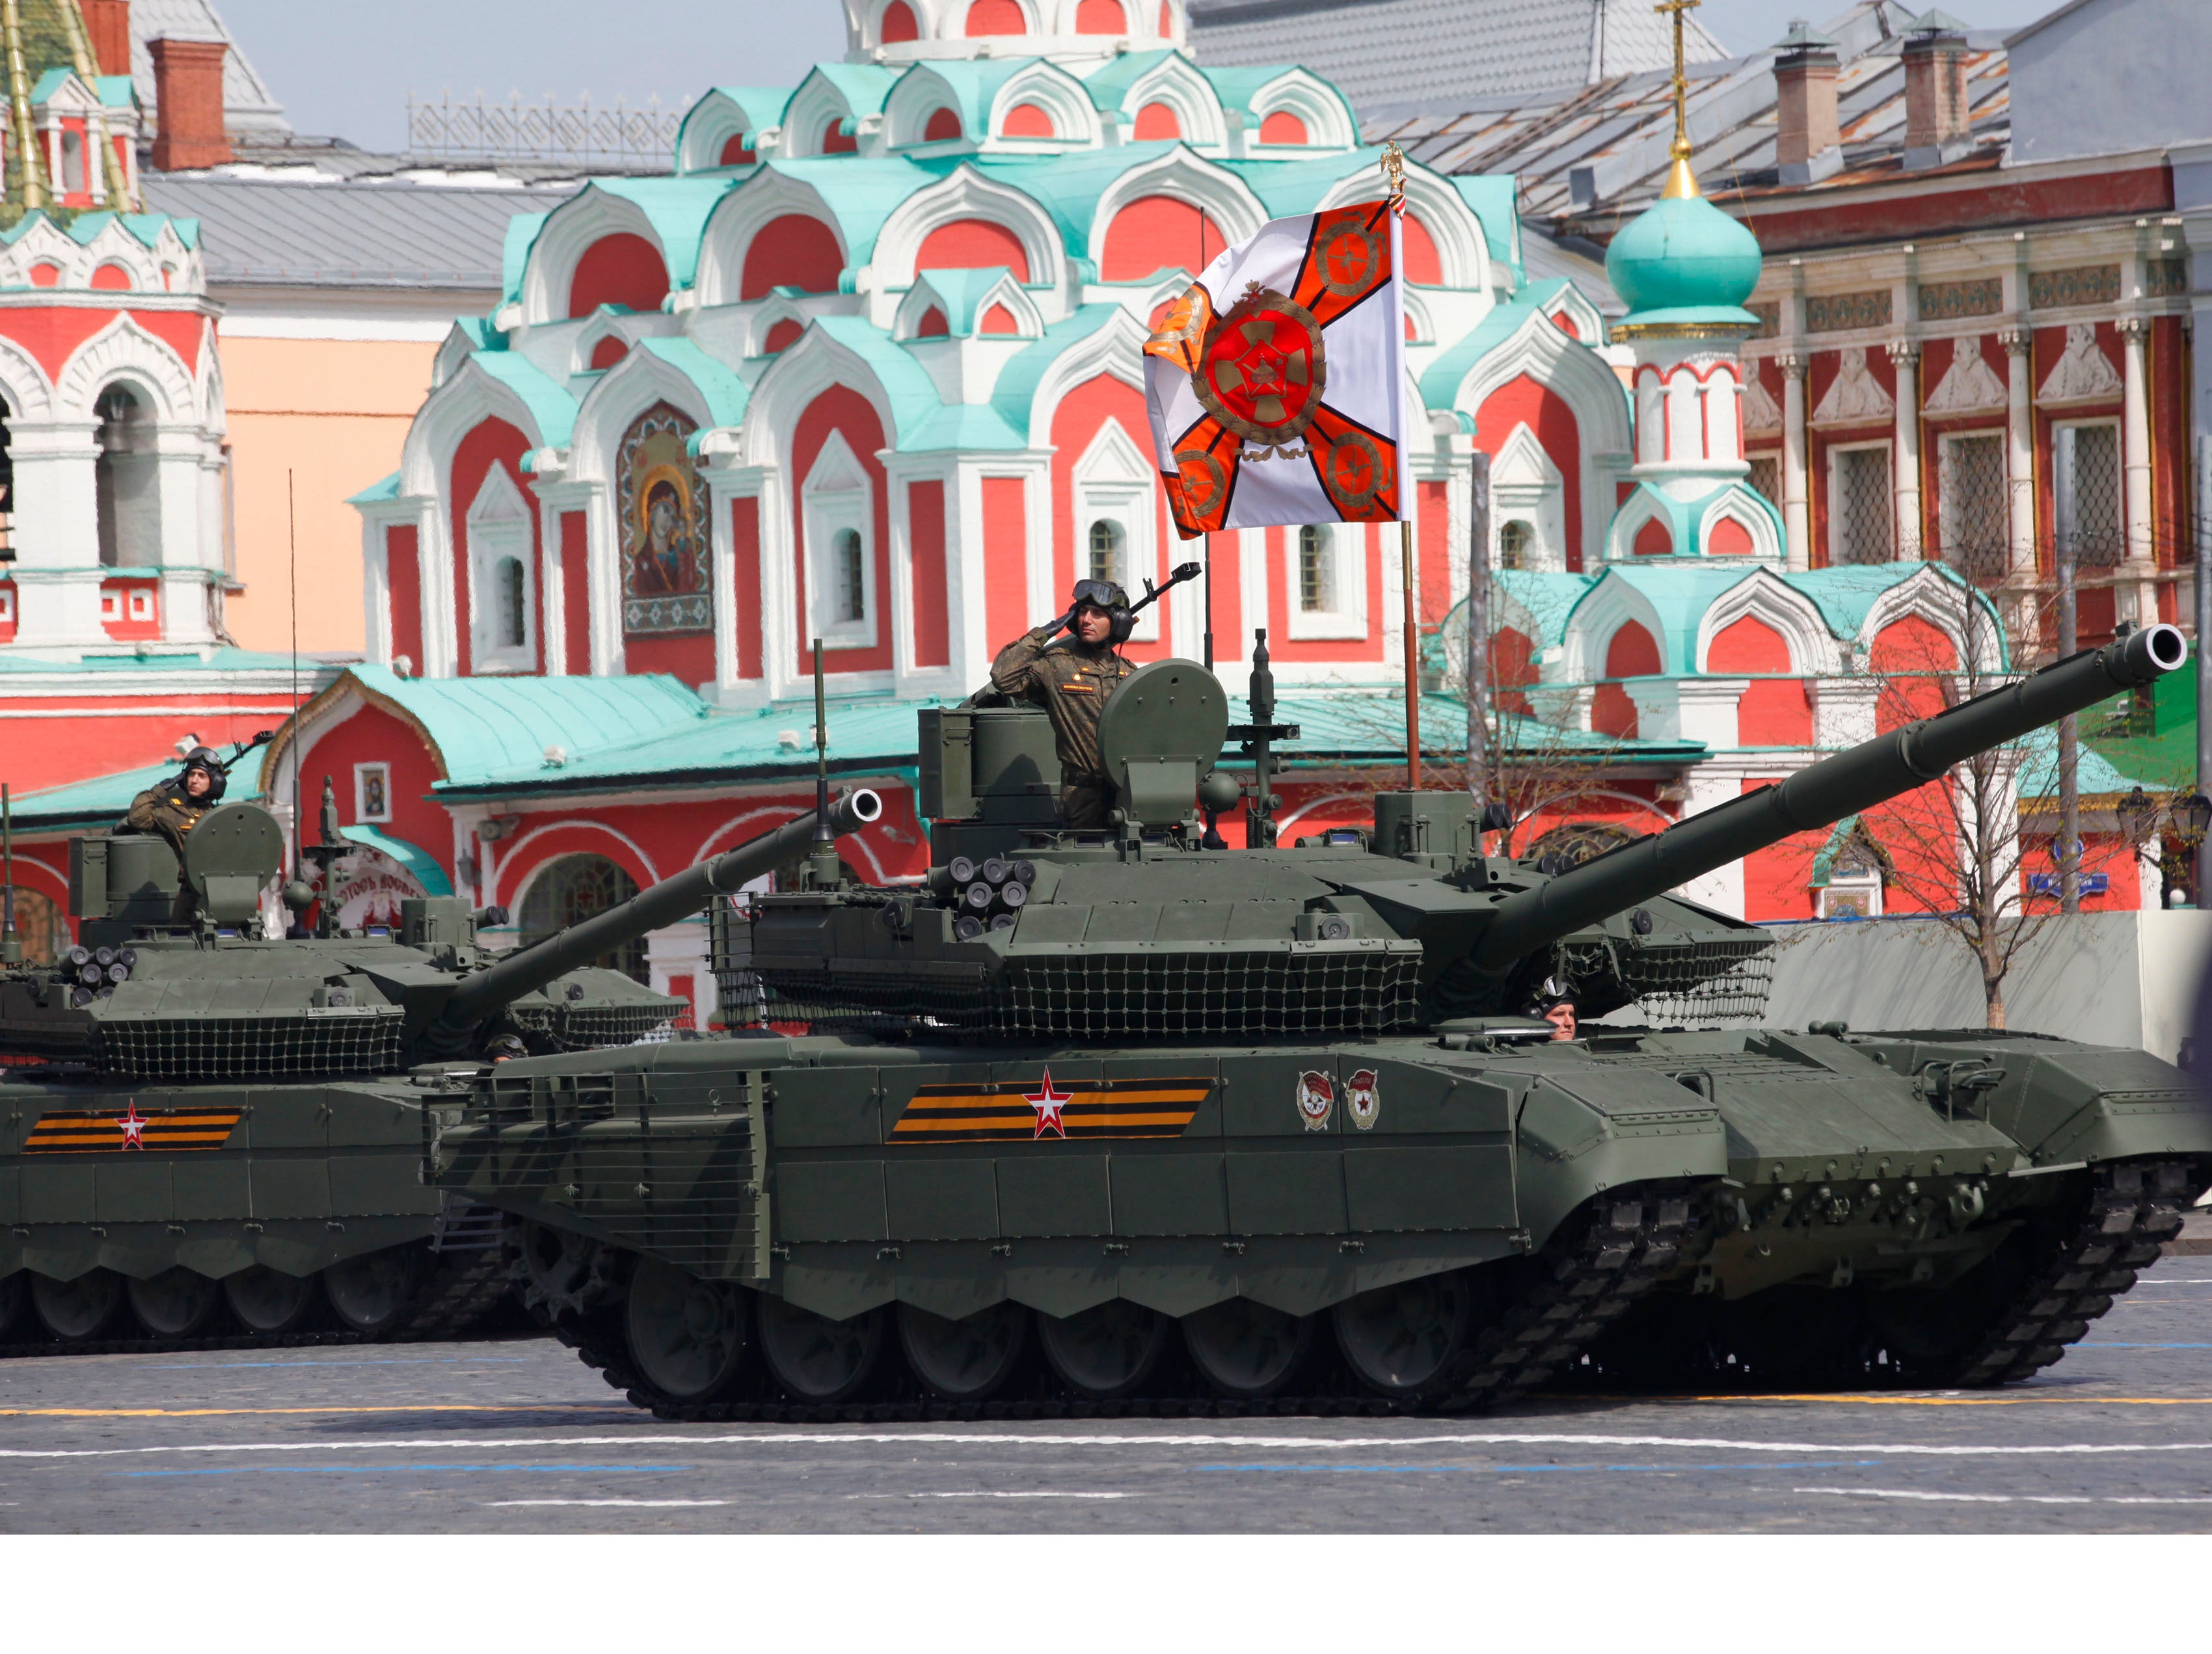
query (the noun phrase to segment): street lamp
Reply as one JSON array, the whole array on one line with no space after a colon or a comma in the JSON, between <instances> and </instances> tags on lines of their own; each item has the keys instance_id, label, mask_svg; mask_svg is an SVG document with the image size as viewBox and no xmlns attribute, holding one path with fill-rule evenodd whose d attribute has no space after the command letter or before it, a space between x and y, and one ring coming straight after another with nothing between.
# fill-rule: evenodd
<instances>
[{"instance_id":1,"label":"street lamp","mask_svg":"<svg viewBox=\"0 0 2212 1654\"><path fill-rule=\"evenodd\" d=\"M2130 843L2139 850L2148 838L2155 824L2159 808L2148 798L2141 785L2137 785L2120 801L2116 810L2118 824Z\"/></svg>"},{"instance_id":2,"label":"street lamp","mask_svg":"<svg viewBox=\"0 0 2212 1654\"><path fill-rule=\"evenodd\" d=\"M2176 832L2177 839L2182 845L2193 848L2203 842L2209 831L2212 831L2212 799L2200 792L2174 801L2169 808L2169 818Z\"/></svg>"}]
</instances>

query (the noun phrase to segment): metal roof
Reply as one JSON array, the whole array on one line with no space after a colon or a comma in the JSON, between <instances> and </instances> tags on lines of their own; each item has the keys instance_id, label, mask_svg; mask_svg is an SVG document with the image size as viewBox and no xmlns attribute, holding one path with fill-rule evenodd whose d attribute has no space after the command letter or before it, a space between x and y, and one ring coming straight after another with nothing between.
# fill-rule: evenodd
<instances>
[{"instance_id":1,"label":"metal roof","mask_svg":"<svg viewBox=\"0 0 2212 1654\"><path fill-rule=\"evenodd\" d=\"M236 134L275 135L290 131L281 107L210 0L134 0L130 11L132 76L142 104L150 115L157 108L156 83L148 41L163 36L195 40L223 40L228 46L223 69L226 127Z\"/></svg>"},{"instance_id":2,"label":"metal roof","mask_svg":"<svg viewBox=\"0 0 2212 1654\"><path fill-rule=\"evenodd\" d=\"M1305 64L1327 77L1370 120L1395 108L1557 90L1672 64L1671 25L1644 0L1188 0L1188 38L1193 53L1204 66ZM1726 50L1692 17L1686 21L1686 55L1698 61L1726 58Z\"/></svg>"},{"instance_id":3,"label":"metal roof","mask_svg":"<svg viewBox=\"0 0 2212 1654\"><path fill-rule=\"evenodd\" d=\"M483 186L434 184L393 177L349 181L301 167L298 177L243 176L234 171L197 175L141 173L149 209L199 220L209 279L212 287L270 285L344 288L457 287L497 294L502 285L502 251L508 221L515 215L544 211L574 195L573 185L547 190L515 185Z\"/></svg>"}]
</instances>

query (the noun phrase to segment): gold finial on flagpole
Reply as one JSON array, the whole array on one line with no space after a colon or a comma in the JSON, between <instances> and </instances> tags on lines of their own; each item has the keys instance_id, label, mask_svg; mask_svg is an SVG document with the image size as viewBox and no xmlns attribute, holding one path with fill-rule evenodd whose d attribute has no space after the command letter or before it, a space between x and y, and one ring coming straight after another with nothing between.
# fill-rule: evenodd
<instances>
[{"instance_id":1,"label":"gold finial on flagpole","mask_svg":"<svg viewBox=\"0 0 2212 1654\"><path fill-rule=\"evenodd\" d=\"M1686 130L1687 86L1685 66L1684 13L1699 5L1702 0L1658 0L1654 11L1671 15L1673 28L1674 66L1672 93L1674 107L1674 135L1670 148L1671 161L1662 192L1662 198L1692 198L1702 194L1689 163L1692 149Z\"/></svg>"},{"instance_id":2,"label":"gold finial on flagpole","mask_svg":"<svg viewBox=\"0 0 2212 1654\"><path fill-rule=\"evenodd\" d=\"M1380 166L1386 180L1390 202L1395 207L1403 201L1405 183L1405 156L1401 148L1393 141L1386 141L1381 151Z\"/></svg>"}]
</instances>

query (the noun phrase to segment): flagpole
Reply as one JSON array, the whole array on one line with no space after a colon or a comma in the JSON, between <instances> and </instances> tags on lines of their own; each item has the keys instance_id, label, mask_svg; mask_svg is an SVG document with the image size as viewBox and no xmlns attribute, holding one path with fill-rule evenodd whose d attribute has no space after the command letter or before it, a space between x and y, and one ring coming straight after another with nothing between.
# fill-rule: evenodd
<instances>
[{"instance_id":1,"label":"flagpole","mask_svg":"<svg viewBox=\"0 0 2212 1654\"><path fill-rule=\"evenodd\" d=\"M1419 791L1421 785L1419 634L1416 611L1413 527L1401 454L1399 473L1402 617L1406 708L1406 744L1409 791ZM1404 211L1404 154L1392 141L1384 144L1380 164L1388 183L1389 204L1395 213Z\"/></svg>"}]
</instances>

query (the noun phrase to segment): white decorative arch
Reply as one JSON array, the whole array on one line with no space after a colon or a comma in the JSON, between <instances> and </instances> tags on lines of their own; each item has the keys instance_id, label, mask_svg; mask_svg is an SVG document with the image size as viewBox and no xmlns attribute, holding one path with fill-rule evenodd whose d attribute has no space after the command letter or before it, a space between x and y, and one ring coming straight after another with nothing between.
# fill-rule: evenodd
<instances>
[{"instance_id":1,"label":"white decorative arch","mask_svg":"<svg viewBox=\"0 0 2212 1654\"><path fill-rule=\"evenodd\" d=\"M1568 549L1565 512L1566 489L1564 476L1525 422L1517 424L1491 461L1492 508L1489 551L1492 567L1501 566L1504 529L1508 521L1526 521L1534 530L1532 560L1522 566L1553 573L1566 573Z\"/></svg>"},{"instance_id":2,"label":"white decorative arch","mask_svg":"<svg viewBox=\"0 0 2212 1654\"><path fill-rule=\"evenodd\" d=\"M1346 149L1360 142L1356 121L1340 94L1322 78L1302 68L1294 68L1260 88L1250 100L1248 115L1248 152L1261 157L1280 151L1295 152L1302 147ZM1308 136L1307 146L1260 144L1259 133L1266 118L1279 112L1294 115L1304 124Z\"/></svg>"},{"instance_id":3,"label":"white decorative arch","mask_svg":"<svg viewBox=\"0 0 2212 1654\"><path fill-rule=\"evenodd\" d=\"M485 895L489 900L495 895L494 882L506 881L514 876L508 871L525 847L536 839L557 832L577 831L600 833L627 848L648 875L650 882L659 882L659 875L653 858L635 838L605 823L584 818L568 818L529 829L501 854L486 882ZM504 904L519 912L531 884L547 869L566 856L592 851L563 850L526 865L521 880Z\"/></svg>"},{"instance_id":4,"label":"white decorative arch","mask_svg":"<svg viewBox=\"0 0 2212 1654\"><path fill-rule=\"evenodd\" d=\"M817 190L770 165L767 165L717 203L703 229L694 288L702 308L739 302L745 258L757 233L769 224L785 215L799 215L817 219L830 230L839 247L842 266L851 269L854 252L840 219Z\"/></svg>"},{"instance_id":5,"label":"white decorative arch","mask_svg":"<svg viewBox=\"0 0 2212 1654\"><path fill-rule=\"evenodd\" d=\"M1055 223L1040 203L1021 191L984 177L971 163L963 163L944 179L908 197L886 220L878 235L871 262L882 288L893 291L910 284L915 275L915 263L929 233L945 225L969 219L981 219L1009 230L1020 244L1028 264L1030 283L1059 285L1066 275L1064 246Z\"/></svg>"},{"instance_id":6,"label":"white decorative arch","mask_svg":"<svg viewBox=\"0 0 2212 1654\"><path fill-rule=\"evenodd\" d=\"M439 494L456 449L468 433L488 419L500 419L521 430L532 447L544 446L545 439L529 407L518 394L471 358L443 385L432 391L411 423L402 449L400 494L430 498Z\"/></svg>"},{"instance_id":7,"label":"white decorative arch","mask_svg":"<svg viewBox=\"0 0 2212 1654\"><path fill-rule=\"evenodd\" d=\"M1753 544L1749 555L1780 561L1785 554L1781 533L1771 512L1761 497L1741 482L1727 484L1705 507L1697 523L1697 544L1701 553L1711 555L1714 529L1723 520L1734 520L1747 531Z\"/></svg>"},{"instance_id":8,"label":"white decorative arch","mask_svg":"<svg viewBox=\"0 0 2212 1654\"><path fill-rule=\"evenodd\" d=\"M1028 426L1030 446L1039 449L1049 445L1053 413L1075 387L1101 376L1112 378L1141 392L1145 388L1142 348L1150 333L1147 328L1122 308L1090 334L1067 346L1052 359L1030 395Z\"/></svg>"},{"instance_id":9,"label":"white decorative arch","mask_svg":"<svg viewBox=\"0 0 2212 1654\"><path fill-rule=\"evenodd\" d=\"M1842 671L1841 649L1825 622L1815 603L1770 570L1759 568L1716 598L1701 618L1695 644L1695 669L1707 673L1711 647L1719 634L1741 620L1751 617L1767 626L1783 638L1789 652L1790 671L1800 676L1829 676Z\"/></svg>"},{"instance_id":10,"label":"white decorative arch","mask_svg":"<svg viewBox=\"0 0 2212 1654\"><path fill-rule=\"evenodd\" d=\"M725 89L716 88L707 93L685 116L679 141L678 171L687 174L720 167L722 150L731 137L743 136L751 138L757 155L764 129L756 116Z\"/></svg>"},{"instance_id":11,"label":"white decorative arch","mask_svg":"<svg viewBox=\"0 0 2212 1654\"><path fill-rule=\"evenodd\" d=\"M38 360L15 341L0 334L0 395L5 397L8 417L16 423L44 422L54 417L55 391Z\"/></svg>"},{"instance_id":12,"label":"white decorative arch","mask_svg":"<svg viewBox=\"0 0 2212 1654\"><path fill-rule=\"evenodd\" d=\"M1576 336L1585 346L1595 346L1605 342L1606 332L1603 315L1582 291L1571 282L1565 282L1540 306L1545 315L1555 320L1563 315L1572 321L1577 330Z\"/></svg>"},{"instance_id":13,"label":"white decorative arch","mask_svg":"<svg viewBox=\"0 0 2212 1654\"><path fill-rule=\"evenodd\" d=\"M1117 109L1125 134L1133 141L1137 114L1146 104L1161 103L1176 114L1184 143L1195 148L1221 152L1228 147L1228 121L1214 87L1188 58L1177 52L1166 57L1155 67L1132 81Z\"/></svg>"},{"instance_id":14,"label":"white decorative arch","mask_svg":"<svg viewBox=\"0 0 2212 1654\"><path fill-rule=\"evenodd\" d=\"M211 319L204 324L199 358L203 365L199 378L200 392L198 411L200 422L208 433L219 436L227 430L227 394L224 376L214 324Z\"/></svg>"},{"instance_id":15,"label":"white decorative arch","mask_svg":"<svg viewBox=\"0 0 2212 1654\"><path fill-rule=\"evenodd\" d=\"M1644 627L1659 651L1662 671L1668 669L1667 631L1652 602L1632 583L1610 572L1598 580L1570 615L1565 631L1558 676L1546 674L1547 681L1583 684L1595 682L1606 676L1606 657L1613 640L1622 627L1632 621Z\"/></svg>"},{"instance_id":16,"label":"white decorative arch","mask_svg":"<svg viewBox=\"0 0 2212 1654\"><path fill-rule=\"evenodd\" d=\"M1480 220L1449 182L1426 168L1409 164L1406 174L1406 197L1409 209L1418 215L1437 250L1444 287L1482 293L1491 286L1492 272L1487 245ZM1362 167L1348 173L1330 188L1319 204L1324 209L1382 199L1385 191L1380 175Z\"/></svg>"},{"instance_id":17,"label":"white decorative arch","mask_svg":"<svg viewBox=\"0 0 2212 1654\"><path fill-rule=\"evenodd\" d=\"M481 342L458 321L448 330L434 354L432 366L431 387L434 391L441 385L481 348Z\"/></svg>"},{"instance_id":18,"label":"white decorative arch","mask_svg":"<svg viewBox=\"0 0 2212 1654\"><path fill-rule=\"evenodd\" d=\"M951 109L962 124L960 142L968 147L981 136L969 130L969 115L962 94L930 63L921 61L902 75L885 100L882 130L887 148L896 151L927 142L952 144L955 140L927 140L923 135L931 114L941 108Z\"/></svg>"},{"instance_id":19,"label":"white decorative arch","mask_svg":"<svg viewBox=\"0 0 2212 1654\"><path fill-rule=\"evenodd\" d=\"M536 663L538 632L538 575L533 509L503 464L489 465L485 478L463 512L468 530L467 585L471 673L529 671ZM514 560L521 569L521 643L504 645L493 636L495 593L491 579L498 562Z\"/></svg>"},{"instance_id":20,"label":"white decorative arch","mask_svg":"<svg viewBox=\"0 0 2212 1654\"><path fill-rule=\"evenodd\" d=\"M793 95L785 110L781 124L782 138L779 152L787 158L808 158L824 154L824 135L831 121L852 127L852 135L857 142L860 118L842 90L830 78L816 71L811 72Z\"/></svg>"},{"instance_id":21,"label":"white decorative arch","mask_svg":"<svg viewBox=\"0 0 2212 1654\"><path fill-rule=\"evenodd\" d=\"M1412 333L1406 342L1409 344L1434 345L1437 342L1437 335L1429 308L1419 295L1419 290L1411 287L1402 288L1403 310L1406 318L1412 326Z\"/></svg>"},{"instance_id":22,"label":"white decorative arch","mask_svg":"<svg viewBox=\"0 0 2212 1654\"><path fill-rule=\"evenodd\" d=\"M964 38L968 10L977 0L939 0L936 7L942 18L941 35L947 38ZM1050 32L1039 0L1012 0L1024 15L1027 39L1044 35Z\"/></svg>"},{"instance_id":23,"label":"white decorative arch","mask_svg":"<svg viewBox=\"0 0 2212 1654\"><path fill-rule=\"evenodd\" d=\"M1069 469L1074 540L1073 551L1079 579L1089 573L1088 524L1103 518L1120 524L1124 536L1122 560L1116 577L1127 591L1140 595L1140 581L1154 575L1158 565L1156 460L1149 450L1149 429L1142 444L1117 418L1108 417ZM1160 605L1155 604L1138 617L1132 636L1140 641L1156 641L1160 633Z\"/></svg>"},{"instance_id":24,"label":"white decorative arch","mask_svg":"<svg viewBox=\"0 0 2212 1654\"><path fill-rule=\"evenodd\" d=\"M681 372L652 350L634 348L620 362L605 372L586 393L580 406L571 439L568 477L612 482L617 452L624 433L636 419L657 403L665 402L684 412L702 431L715 425L702 391Z\"/></svg>"},{"instance_id":25,"label":"white decorative arch","mask_svg":"<svg viewBox=\"0 0 2212 1654\"><path fill-rule=\"evenodd\" d=\"M888 440L897 427L889 396L866 360L820 328L810 329L798 342L774 360L754 385L745 418L739 428L737 463L750 466L775 467L788 476L792 439L801 415L815 399L831 389L848 389L865 397L875 412Z\"/></svg>"},{"instance_id":26,"label":"white decorative arch","mask_svg":"<svg viewBox=\"0 0 2212 1654\"><path fill-rule=\"evenodd\" d=\"M1954 578L1938 572L1942 565L1923 564L1910 576L1885 591L1870 605L1855 641L1861 660L1867 660L1882 629L1908 616L1917 616L1950 638L1962 661L1970 655L1963 624L1965 592ZM1980 621L1972 627L1972 657L1978 672L2002 670L2003 660L1996 615L1978 593L1972 600L1983 607Z\"/></svg>"},{"instance_id":27,"label":"white decorative arch","mask_svg":"<svg viewBox=\"0 0 2212 1654\"><path fill-rule=\"evenodd\" d=\"M1094 270L1101 268L1108 231L1121 209L1137 199L1165 195L1195 205L1213 221L1228 243L1234 245L1255 233L1271 216L1255 194L1233 171L1194 153L1188 146L1179 145L1152 161L1121 173L1099 195L1086 240L1087 255Z\"/></svg>"},{"instance_id":28,"label":"white decorative arch","mask_svg":"<svg viewBox=\"0 0 2212 1654\"><path fill-rule=\"evenodd\" d=\"M1682 545L1682 534L1674 515L1668 509L1669 502L1650 488L1638 488L1620 504L1605 533L1605 560L1609 562L1629 561L1636 557L1635 542L1644 526L1656 519L1666 530L1672 554L1689 555L1693 548Z\"/></svg>"},{"instance_id":29,"label":"white decorative arch","mask_svg":"<svg viewBox=\"0 0 2212 1654\"><path fill-rule=\"evenodd\" d=\"M125 313L118 315L73 352L56 380L53 403L60 416L91 421L97 400L111 384L125 381L147 393L157 421L167 425L197 423L200 410L198 391L192 372L171 347Z\"/></svg>"},{"instance_id":30,"label":"white decorative arch","mask_svg":"<svg viewBox=\"0 0 2212 1654\"><path fill-rule=\"evenodd\" d=\"M568 372L573 375L590 372L592 358L599 344L609 338L617 339L628 348L634 348L638 338L625 324L626 318L603 307L584 321L570 342Z\"/></svg>"},{"instance_id":31,"label":"white decorative arch","mask_svg":"<svg viewBox=\"0 0 2212 1654\"><path fill-rule=\"evenodd\" d=\"M779 324L790 320L798 323L802 333L813 319L813 313L800 303L775 293L757 302L743 330L742 354L750 357L767 354L767 340Z\"/></svg>"},{"instance_id":32,"label":"white decorative arch","mask_svg":"<svg viewBox=\"0 0 2212 1654\"><path fill-rule=\"evenodd\" d=\"M583 190L552 211L539 229L528 254L520 294L526 322L533 325L568 319L569 292L577 265L591 246L611 234L635 234L653 245L668 268L668 253L649 218L637 203L589 184Z\"/></svg>"},{"instance_id":33,"label":"white decorative arch","mask_svg":"<svg viewBox=\"0 0 2212 1654\"><path fill-rule=\"evenodd\" d=\"M1082 82L1048 59L1037 58L1009 78L994 96L988 114L988 132L994 148L1018 150L1024 148L1048 150L1096 147L1102 140L1101 116ZM1004 134L1005 120L1015 106L1033 103L1052 118L1055 135L1052 139L1016 138Z\"/></svg>"}]
</instances>

